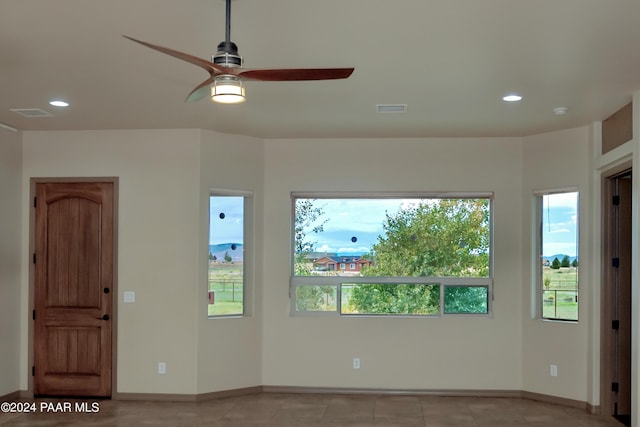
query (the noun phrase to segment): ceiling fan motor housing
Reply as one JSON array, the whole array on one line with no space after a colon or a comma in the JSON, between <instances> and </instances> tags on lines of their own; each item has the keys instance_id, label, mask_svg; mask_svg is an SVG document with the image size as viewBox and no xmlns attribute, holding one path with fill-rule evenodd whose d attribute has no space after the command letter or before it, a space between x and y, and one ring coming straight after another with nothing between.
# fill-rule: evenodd
<instances>
[{"instance_id":1,"label":"ceiling fan motor housing","mask_svg":"<svg viewBox=\"0 0 640 427\"><path fill-rule=\"evenodd\" d=\"M242 67L243 60L241 56L238 55L238 49L236 44L232 42L228 41L224 41L219 43L217 47L217 51L216 55L212 59L213 63L227 68L233 68Z\"/></svg>"}]
</instances>

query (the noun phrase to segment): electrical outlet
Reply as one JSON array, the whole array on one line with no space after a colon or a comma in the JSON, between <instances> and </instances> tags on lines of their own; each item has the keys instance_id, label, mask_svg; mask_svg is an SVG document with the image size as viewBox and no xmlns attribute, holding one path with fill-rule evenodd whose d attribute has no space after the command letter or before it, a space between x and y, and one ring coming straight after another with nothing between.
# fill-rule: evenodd
<instances>
[{"instance_id":1,"label":"electrical outlet","mask_svg":"<svg viewBox=\"0 0 640 427\"><path fill-rule=\"evenodd\" d=\"M360 358L353 358L353 369L360 369Z\"/></svg>"},{"instance_id":2,"label":"electrical outlet","mask_svg":"<svg viewBox=\"0 0 640 427\"><path fill-rule=\"evenodd\" d=\"M558 375L558 369L557 365L550 365L550 376L555 377L559 376Z\"/></svg>"},{"instance_id":3,"label":"electrical outlet","mask_svg":"<svg viewBox=\"0 0 640 427\"><path fill-rule=\"evenodd\" d=\"M159 362L158 365L158 374L166 374L166 363L164 362Z\"/></svg>"}]
</instances>

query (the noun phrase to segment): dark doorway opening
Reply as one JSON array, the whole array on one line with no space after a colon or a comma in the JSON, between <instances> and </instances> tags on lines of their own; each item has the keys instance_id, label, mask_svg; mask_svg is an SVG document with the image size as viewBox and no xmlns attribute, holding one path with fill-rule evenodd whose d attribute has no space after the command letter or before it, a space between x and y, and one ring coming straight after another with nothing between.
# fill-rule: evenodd
<instances>
[{"instance_id":1,"label":"dark doorway opening","mask_svg":"<svg viewBox=\"0 0 640 427\"><path fill-rule=\"evenodd\" d=\"M603 182L604 251L603 255L602 314L602 397L603 413L611 415L623 424L630 426L632 410L631 399L631 316L632 312L631 299L631 276L632 178L630 169L606 178Z\"/></svg>"}]
</instances>

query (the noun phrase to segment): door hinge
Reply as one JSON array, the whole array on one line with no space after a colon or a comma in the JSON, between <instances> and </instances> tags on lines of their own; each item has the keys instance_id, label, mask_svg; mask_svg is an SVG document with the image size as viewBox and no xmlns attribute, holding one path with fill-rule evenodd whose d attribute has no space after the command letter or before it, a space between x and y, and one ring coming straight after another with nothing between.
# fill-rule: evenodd
<instances>
[{"instance_id":1,"label":"door hinge","mask_svg":"<svg viewBox=\"0 0 640 427\"><path fill-rule=\"evenodd\" d=\"M611 387L612 392L618 392L619 390L619 383L617 382L612 382Z\"/></svg>"},{"instance_id":2,"label":"door hinge","mask_svg":"<svg viewBox=\"0 0 640 427\"><path fill-rule=\"evenodd\" d=\"M35 209L37 206L37 197L34 197L33 206Z\"/></svg>"},{"instance_id":3,"label":"door hinge","mask_svg":"<svg viewBox=\"0 0 640 427\"><path fill-rule=\"evenodd\" d=\"M616 268L618 268L620 264L620 259L616 257L617 258L612 258L612 266Z\"/></svg>"},{"instance_id":4,"label":"door hinge","mask_svg":"<svg viewBox=\"0 0 640 427\"><path fill-rule=\"evenodd\" d=\"M615 330L619 330L620 326L620 324L619 320L613 320L612 323L612 329Z\"/></svg>"},{"instance_id":5,"label":"door hinge","mask_svg":"<svg viewBox=\"0 0 640 427\"><path fill-rule=\"evenodd\" d=\"M620 196L618 195L614 195L612 198L612 203L615 207L616 206L620 205Z\"/></svg>"},{"instance_id":6,"label":"door hinge","mask_svg":"<svg viewBox=\"0 0 640 427\"><path fill-rule=\"evenodd\" d=\"M32 366L32 376L35 376L35 366L36 365Z\"/></svg>"},{"instance_id":7,"label":"door hinge","mask_svg":"<svg viewBox=\"0 0 640 427\"><path fill-rule=\"evenodd\" d=\"M33 253L33 264L36 264L36 255L37 254Z\"/></svg>"},{"instance_id":8,"label":"door hinge","mask_svg":"<svg viewBox=\"0 0 640 427\"><path fill-rule=\"evenodd\" d=\"M36 318L36 312L34 309L32 312L32 319L35 320Z\"/></svg>"}]
</instances>

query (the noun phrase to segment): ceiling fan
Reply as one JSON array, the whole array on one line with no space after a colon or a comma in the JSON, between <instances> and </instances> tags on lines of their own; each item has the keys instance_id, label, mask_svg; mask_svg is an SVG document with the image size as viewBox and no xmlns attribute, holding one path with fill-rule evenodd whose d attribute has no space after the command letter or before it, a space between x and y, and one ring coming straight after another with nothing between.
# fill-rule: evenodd
<instances>
[{"instance_id":1,"label":"ceiling fan","mask_svg":"<svg viewBox=\"0 0 640 427\"><path fill-rule=\"evenodd\" d=\"M345 79L353 73L354 68L304 68L282 69L248 69L242 68L243 58L238 55L238 49L236 44L230 41L230 20L231 0L226 0L226 17L225 40L217 45L217 52L210 61L182 52L136 39L125 35L123 37L150 48L201 67L211 75L188 94L186 101L196 101L210 95L213 101L224 103L234 103L243 102L246 98L243 80L272 81L295 81Z\"/></svg>"}]
</instances>

